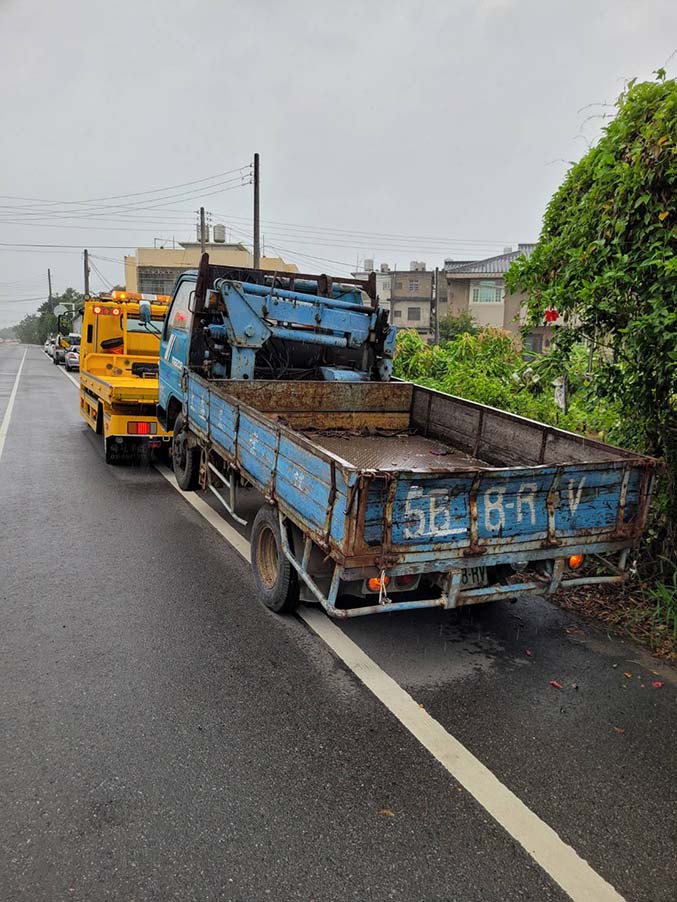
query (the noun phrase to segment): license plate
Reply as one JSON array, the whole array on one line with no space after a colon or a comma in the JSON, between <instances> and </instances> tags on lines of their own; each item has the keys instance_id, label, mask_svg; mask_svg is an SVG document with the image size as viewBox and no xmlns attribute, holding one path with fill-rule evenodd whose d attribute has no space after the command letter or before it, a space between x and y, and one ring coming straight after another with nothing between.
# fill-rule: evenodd
<instances>
[{"instance_id":1,"label":"license plate","mask_svg":"<svg viewBox=\"0 0 677 902\"><path fill-rule=\"evenodd\" d=\"M461 589L475 588L487 586L488 581L487 570L487 566L478 566L465 569L462 571L461 580Z\"/></svg>"}]
</instances>

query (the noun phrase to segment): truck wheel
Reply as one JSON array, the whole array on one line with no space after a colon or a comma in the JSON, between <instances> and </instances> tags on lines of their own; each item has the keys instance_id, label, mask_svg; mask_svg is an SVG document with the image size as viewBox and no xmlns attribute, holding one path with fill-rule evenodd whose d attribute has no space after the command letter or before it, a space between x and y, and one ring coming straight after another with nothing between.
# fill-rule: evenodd
<instances>
[{"instance_id":1,"label":"truck wheel","mask_svg":"<svg viewBox=\"0 0 677 902\"><path fill-rule=\"evenodd\" d=\"M54 365L58 365L58 360L56 352L53 356L52 361Z\"/></svg>"},{"instance_id":2,"label":"truck wheel","mask_svg":"<svg viewBox=\"0 0 677 902\"><path fill-rule=\"evenodd\" d=\"M172 460L173 470L180 488L185 491L192 491L197 489L199 485L199 470L200 450L196 447L189 447L185 430L183 416L179 415L176 420L174 427L174 433L172 447Z\"/></svg>"},{"instance_id":3,"label":"truck wheel","mask_svg":"<svg viewBox=\"0 0 677 902\"><path fill-rule=\"evenodd\" d=\"M279 521L277 511L269 505L263 505L259 510L254 521L251 538L251 560L254 577L263 603L271 610L278 613L291 612L297 608L299 600L299 591L297 574L285 556L282 548Z\"/></svg>"}]
</instances>

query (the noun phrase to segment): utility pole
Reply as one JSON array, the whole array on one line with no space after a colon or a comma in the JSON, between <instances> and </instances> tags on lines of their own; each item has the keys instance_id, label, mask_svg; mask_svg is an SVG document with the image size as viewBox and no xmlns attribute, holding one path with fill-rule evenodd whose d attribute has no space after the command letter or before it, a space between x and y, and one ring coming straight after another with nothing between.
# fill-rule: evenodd
<instances>
[{"instance_id":1,"label":"utility pole","mask_svg":"<svg viewBox=\"0 0 677 902\"><path fill-rule=\"evenodd\" d=\"M255 269L260 268L260 207L259 184L259 153L254 153L254 200L253 223L253 265Z\"/></svg>"},{"instance_id":2,"label":"utility pole","mask_svg":"<svg viewBox=\"0 0 677 902\"><path fill-rule=\"evenodd\" d=\"M48 279L48 284L49 296L48 294L50 309L53 306L52 301L52 290L51 275L51 271L48 267L47 273Z\"/></svg>"},{"instance_id":3,"label":"utility pole","mask_svg":"<svg viewBox=\"0 0 677 902\"><path fill-rule=\"evenodd\" d=\"M433 293L434 315L434 344L439 344L440 337L439 326L439 268L436 266L434 273L434 286Z\"/></svg>"},{"instance_id":4,"label":"utility pole","mask_svg":"<svg viewBox=\"0 0 677 902\"><path fill-rule=\"evenodd\" d=\"M205 234L205 209L202 205L200 208L200 234L201 254L205 254L205 241L206 243Z\"/></svg>"},{"instance_id":5,"label":"utility pole","mask_svg":"<svg viewBox=\"0 0 677 902\"><path fill-rule=\"evenodd\" d=\"M90 292L89 278L90 272L88 258L88 251L86 248L84 251L84 291L85 299L89 298Z\"/></svg>"}]
</instances>

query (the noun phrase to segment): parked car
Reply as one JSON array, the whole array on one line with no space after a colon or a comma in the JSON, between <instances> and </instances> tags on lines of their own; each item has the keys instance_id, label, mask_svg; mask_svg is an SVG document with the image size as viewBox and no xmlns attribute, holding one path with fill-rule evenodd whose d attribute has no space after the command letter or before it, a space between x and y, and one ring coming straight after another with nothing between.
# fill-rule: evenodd
<instances>
[{"instance_id":1,"label":"parked car","mask_svg":"<svg viewBox=\"0 0 677 902\"><path fill-rule=\"evenodd\" d=\"M44 348L45 352L48 356L53 357L54 353L55 338L48 338L45 344Z\"/></svg>"},{"instance_id":2,"label":"parked car","mask_svg":"<svg viewBox=\"0 0 677 902\"><path fill-rule=\"evenodd\" d=\"M80 361L79 350L79 346L71 346L65 353L64 365L66 370L70 371L74 369L79 369Z\"/></svg>"}]
</instances>

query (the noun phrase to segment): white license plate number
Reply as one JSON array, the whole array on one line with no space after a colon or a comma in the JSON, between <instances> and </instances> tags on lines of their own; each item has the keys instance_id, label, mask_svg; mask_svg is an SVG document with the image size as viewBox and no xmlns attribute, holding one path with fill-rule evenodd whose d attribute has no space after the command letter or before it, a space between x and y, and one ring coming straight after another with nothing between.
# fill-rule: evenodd
<instances>
[{"instance_id":1,"label":"white license plate number","mask_svg":"<svg viewBox=\"0 0 677 902\"><path fill-rule=\"evenodd\" d=\"M486 586L488 583L487 566L479 566L470 568L464 569L461 576L461 589L477 588Z\"/></svg>"}]
</instances>

